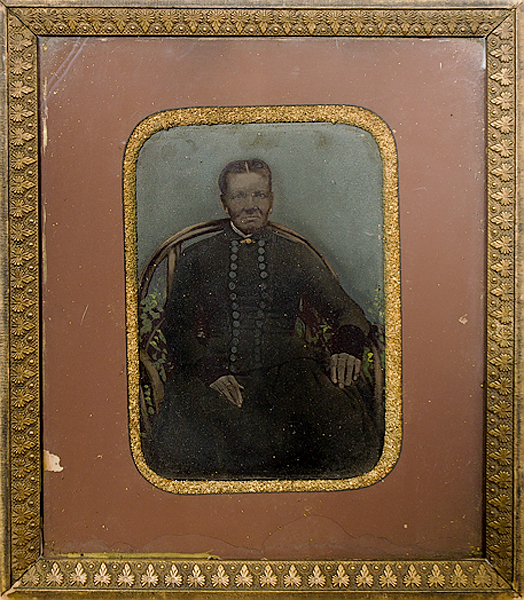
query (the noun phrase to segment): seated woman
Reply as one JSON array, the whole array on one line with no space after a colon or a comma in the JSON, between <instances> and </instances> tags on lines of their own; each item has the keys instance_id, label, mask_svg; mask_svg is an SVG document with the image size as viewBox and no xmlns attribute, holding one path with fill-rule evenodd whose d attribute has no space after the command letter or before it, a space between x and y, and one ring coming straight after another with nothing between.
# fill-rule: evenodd
<instances>
[{"instance_id":1,"label":"seated woman","mask_svg":"<svg viewBox=\"0 0 524 600\"><path fill-rule=\"evenodd\" d=\"M281 234L267 222L273 205L270 168L262 160L255 159L230 163L219 176L221 199L231 221L224 230L189 247L180 257L165 311L165 337L179 368L166 384L164 400L153 421L150 440L144 450L148 465L161 476L177 479L342 478L355 476L371 470L378 460L382 447L381 427L377 425L373 390L360 373L362 353L370 327L360 307L346 294L324 261L307 245ZM314 306L336 328L328 356L299 338L294 327L302 300Z\"/></svg>"}]
</instances>

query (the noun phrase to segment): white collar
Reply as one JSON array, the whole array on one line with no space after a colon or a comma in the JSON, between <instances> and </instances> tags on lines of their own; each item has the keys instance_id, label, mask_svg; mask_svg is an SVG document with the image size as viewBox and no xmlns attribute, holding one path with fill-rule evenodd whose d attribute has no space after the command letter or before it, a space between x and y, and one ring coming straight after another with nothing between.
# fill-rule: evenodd
<instances>
[{"instance_id":1,"label":"white collar","mask_svg":"<svg viewBox=\"0 0 524 600\"><path fill-rule=\"evenodd\" d=\"M244 233L236 227L232 221L230 221L231 226L234 232L241 236L241 237L246 238L251 237L252 234L246 234Z\"/></svg>"}]
</instances>

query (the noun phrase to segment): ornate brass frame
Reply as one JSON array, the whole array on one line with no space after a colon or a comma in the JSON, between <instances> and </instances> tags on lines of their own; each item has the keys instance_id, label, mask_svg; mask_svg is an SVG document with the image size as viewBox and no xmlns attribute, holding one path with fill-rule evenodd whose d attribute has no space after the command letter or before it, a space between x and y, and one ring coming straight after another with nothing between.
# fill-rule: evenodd
<instances>
[{"instance_id":1,"label":"ornate brass frame","mask_svg":"<svg viewBox=\"0 0 524 600\"><path fill-rule=\"evenodd\" d=\"M131 590L164 597L170 591L233 595L300 592L357 593L456 593L504 598L514 597L523 590L521 470L522 448L522 344L522 234L518 226L522 201L522 129L518 127L522 118L522 90L523 8L515 2L504 2L488 7L478 1L470 5L406 7L385 9L244 7L177 8L148 6L113 8L50 5L33 7L9 0L0 13L1 40L8 67L1 75L2 136L1 173L2 180L1 225L2 260L0 325L2 369L0 428L4 441L0 464L1 522L0 588L18 598L38 598L56 594L98 597ZM37 36L56 36L152 36L238 36L481 37L486 39L488 208L487 221L487 361L485 492L485 546L483 558L451 561L210 561L198 558L143 555L70 555L51 560L40 557L41 459L39 385L39 280Z\"/></svg>"}]
</instances>

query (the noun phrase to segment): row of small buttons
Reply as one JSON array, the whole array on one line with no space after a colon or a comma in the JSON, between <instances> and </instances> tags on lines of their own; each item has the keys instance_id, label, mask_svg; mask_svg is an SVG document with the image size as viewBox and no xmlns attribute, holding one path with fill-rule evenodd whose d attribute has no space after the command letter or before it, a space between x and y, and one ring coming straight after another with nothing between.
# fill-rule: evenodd
<instances>
[{"instance_id":1,"label":"row of small buttons","mask_svg":"<svg viewBox=\"0 0 524 600\"><path fill-rule=\"evenodd\" d=\"M258 265L260 271L260 277L264 279L267 278L268 274L266 270L265 257L265 245L264 240L260 240L259 243L258 254L259 252L258 260L259 264Z\"/></svg>"},{"instance_id":2,"label":"row of small buttons","mask_svg":"<svg viewBox=\"0 0 524 600\"><path fill-rule=\"evenodd\" d=\"M238 256L239 240L232 240L230 247L229 282L228 286L231 292L230 296L232 313L232 335L229 360L229 369L233 374L237 370L235 364L237 357L240 334L240 317L239 306L237 302L237 296L235 292L236 286L235 280L237 275L238 263ZM266 291L267 286L264 282L259 285L261 292L262 300L259 304L259 309L257 312L256 329L254 333L255 343L254 357L255 359L255 368L260 367L261 352L260 354L261 332L264 322L266 304L263 300L269 299L269 296ZM265 260L265 240L258 240L258 265L260 277L265 280L268 275ZM239 243L255 243L255 239L247 238Z\"/></svg>"}]
</instances>

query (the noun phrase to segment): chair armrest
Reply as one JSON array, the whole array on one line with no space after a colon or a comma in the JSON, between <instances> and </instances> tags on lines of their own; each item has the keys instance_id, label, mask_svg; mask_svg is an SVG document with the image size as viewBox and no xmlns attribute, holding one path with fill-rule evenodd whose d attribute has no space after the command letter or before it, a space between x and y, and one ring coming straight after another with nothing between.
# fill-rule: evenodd
<instances>
[{"instance_id":1,"label":"chair armrest","mask_svg":"<svg viewBox=\"0 0 524 600\"><path fill-rule=\"evenodd\" d=\"M155 407L155 412L157 412L160 405L164 398L164 385L160 376L152 360L144 350L140 350L140 362L144 368L148 376L152 391L152 395Z\"/></svg>"}]
</instances>

